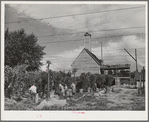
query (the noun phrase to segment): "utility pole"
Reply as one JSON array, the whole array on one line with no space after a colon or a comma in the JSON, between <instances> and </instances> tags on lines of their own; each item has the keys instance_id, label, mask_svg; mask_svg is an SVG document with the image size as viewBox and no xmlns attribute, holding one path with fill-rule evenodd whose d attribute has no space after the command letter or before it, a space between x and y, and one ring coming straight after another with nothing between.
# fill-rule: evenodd
<instances>
[{"instance_id":1,"label":"utility pole","mask_svg":"<svg viewBox=\"0 0 149 122\"><path fill-rule=\"evenodd\" d=\"M47 99L48 101L50 96L49 91L49 81L50 83L49 76L49 67L51 63L52 62L48 60L47 62L48 66L48 90L47 95Z\"/></svg>"},{"instance_id":2,"label":"utility pole","mask_svg":"<svg viewBox=\"0 0 149 122\"><path fill-rule=\"evenodd\" d=\"M135 49L135 58L125 48L124 49L135 60L136 64L135 82L136 82L136 78L138 74L138 67L137 67L137 50ZM140 76L140 84L141 84L141 73L139 73ZM141 87L141 85L140 85L140 88L138 88L138 94ZM139 86L138 86L139 87Z\"/></svg>"},{"instance_id":3,"label":"utility pole","mask_svg":"<svg viewBox=\"0 0 149 122\"><path fill-rule=\"evenodd\" d=\"M103 56L102 45L102 41L101 44L101 57L103 63Z\"/></svg>"},{"instance_id":4,"label":"utility pole","mask_svg":"<svg viewBox=\"0 0 149 122\"><path fill-rule=\"evenodd\" d=\"M135 48L135 53L136 65L136 70L138 73L137 61L137 50Z\"/></svg>"},{"instance_id":5,"label":"utility pole","mask_svg":"<svg viewBox=\"0 0 149 122\"><path fill-rule=\"evenodd\" d=\"M142 80L142 76L140 72L140 91L141 93L142 81L141 83Z\"/></svg>"},{"instance_id":6,"label":"utility pole","mask_svg":"<svg viewBox=\"0 0 149 122\"><path fill-rule=\"evenodd\" d=\"M116 69L116 85L118 85L118 82L117 79L118 81L117 76L117 67Z\"/></svg>"},{"instance_id":7,"label":"utility pole","mask_svg":"<svg viewBox=\"0 0 149 122\"><path fill-rule=\"evenodd\" d=\"M75 84L75 96L76 94L76 79L75 74L74 72L74 76Z\"/></svg>"},{"instance_id":8,"label":"utility pole","mask_svg":"<svg viewBox=\"0 0 149 122\"><path fill-rule=\"evenodd\" d=\"M101 66L103 67L103 71L102 71L104 75L104 71L103 60L103 56L102 45L102 41L101 43Z\"/></svg>"}]
</instances>

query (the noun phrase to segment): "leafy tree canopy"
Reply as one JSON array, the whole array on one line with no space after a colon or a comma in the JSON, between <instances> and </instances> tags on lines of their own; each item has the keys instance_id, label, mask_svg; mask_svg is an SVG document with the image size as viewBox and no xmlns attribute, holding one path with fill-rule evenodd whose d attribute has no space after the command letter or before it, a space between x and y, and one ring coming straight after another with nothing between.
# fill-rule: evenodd
<instances>
[{"instance_id":1,"label":"leafy tree canopy","mask_svg":"<svg viewBox=\"0 0 149 122\"><path fill-rule=\"evenodd\" d=\"M27 64L29 67L27 69L28 71L32 71L37 70L41 67L39 66L42 65L41 60L45 54L43 51L45 47L43 47L38 44L37 43L38 39L36 38L34 34L29 34L29 35L25 33L24 29L19 30L17 31L9 32L8 29L5 32L5 65L7 65L11 67L15 67L15 66L23 64Z\"/></svg>"}]
</instances>

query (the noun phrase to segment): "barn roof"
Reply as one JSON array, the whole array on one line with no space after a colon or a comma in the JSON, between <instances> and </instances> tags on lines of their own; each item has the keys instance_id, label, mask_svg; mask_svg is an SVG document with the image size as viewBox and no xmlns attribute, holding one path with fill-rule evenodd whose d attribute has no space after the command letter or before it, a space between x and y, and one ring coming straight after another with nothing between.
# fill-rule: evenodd
<instances>
[{"instance_id":1,"label":"barn roof","mask_svg":"<svg viewBox=\"0 0 149 122\"><path fill-rule=\"evenodd\" d=\"M78 56L82 53L83 50L85 50L91 57L100 67L101 65L102 60L98 59L95 55L88 50L89 49L84 48L80 53ZM77 58L73 61L72 65L74 62Z\"/></svg>"}]
</instances>

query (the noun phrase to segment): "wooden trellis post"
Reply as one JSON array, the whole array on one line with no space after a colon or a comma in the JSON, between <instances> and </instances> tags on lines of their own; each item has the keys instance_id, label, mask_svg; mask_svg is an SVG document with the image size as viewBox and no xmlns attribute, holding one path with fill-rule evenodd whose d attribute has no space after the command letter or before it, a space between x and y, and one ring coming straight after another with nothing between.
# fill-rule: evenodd
<instances>
[{"instance_id":1,"label":"wooden trellis post","mask_svg":"<svg viewBox=\"0 0 149 122\"><path fill-rule=\"evenodd\" d=\"M76 82L75 73L77 72L77 68L74 68L72 72L74 75L75 84L75 88L76 88ZM76 94L76 90L75 89L75 94Z\"/></svg>"},{"instance_id":2,"label":"wooden trellis post","mask_svg":"<svg viewBox=\"0 0 149 122\"><path fill-rule=\"evenodd\" d=\"M50 96L49 91L49 83L50 82L49 78L50 80L49 75L49 67L51 63L52 62L48 60L47 62L48 66L48 88L47 97L48 101Z\"/></svg>"}]
</instances>

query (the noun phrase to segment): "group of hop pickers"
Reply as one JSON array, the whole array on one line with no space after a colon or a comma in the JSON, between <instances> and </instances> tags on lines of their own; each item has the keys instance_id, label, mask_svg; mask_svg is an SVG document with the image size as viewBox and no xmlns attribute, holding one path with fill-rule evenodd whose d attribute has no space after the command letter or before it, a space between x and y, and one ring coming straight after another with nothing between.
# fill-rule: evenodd
<instances>
[{"instance_id":1,"label":"group of hop pickers","mask_svg":"<svg viewBox=\"0 0 149 122\"><path fill-rule=\"evenodd\" d=\"M108 87L106 86L111 86L115 85L115 81L113 76L108 75L96 74L87 73L83 73L78 77L74 78L74 77L67 76L62 78L62 76L60 79L56 78L51 80L50 83L50 91L54 90L55 92L55 94L59 95L61 97L68 97L74 95L76 93L81 92L85 92L94 91L94 92L98 89L105 89ZM47 86L47 81L43 81L41 86L40 84L39 88L40 86L40 90L37 90L42 92L42 94L41 96L47 95Z\"/></svg>"},{"instance_id":2,"label":"group of hop pickers","mask_svg":"<svg viewBox=\"0 0 149 122\"><path fill-rule=\"evenodd\" d=\"M59 82L58 91L57 93L55 92L57 95L58 93L58 95L60 99L63 98L67 98L72 96L75 95L76 91L76 88L74 83L72 83L70 87L72 88L69 89L66 84L64 86L60 83ZM38 86L37 88L35 83L33 83L33 84L29 89L29 91L31 95L32 100L33 100L35 103L37 98L38 100ZM47 97L47 94L43 94L43 96L46 95Z\"/></svg>"}]
</instances>

